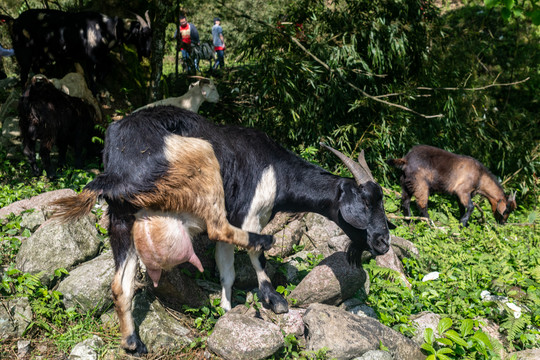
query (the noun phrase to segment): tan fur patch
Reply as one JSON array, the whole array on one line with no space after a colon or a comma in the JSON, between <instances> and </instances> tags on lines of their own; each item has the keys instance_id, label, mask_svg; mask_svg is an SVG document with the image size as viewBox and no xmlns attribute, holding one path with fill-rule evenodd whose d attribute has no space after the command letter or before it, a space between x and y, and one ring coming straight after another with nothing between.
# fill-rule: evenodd
<instances>
[{"instance_id":1,"label":"tan fur patch","mask_svg":"<svg viewBox=\"0 0 540 360\"><path fill-rule=\"evenodd\" d=\"M230 225L226 218L224 192L219 163L216 158L210 143L200 139L183 137L176 135L170 135L165 140L165 155L169 163L170 171L156 183L156 191L139 195L130 202L142 208L180 213L185 212L190 213L199 218L204 219L209 237L215 241L222 241L244 247L248 247L248 233Z\"/></svg>"}]
</instances>

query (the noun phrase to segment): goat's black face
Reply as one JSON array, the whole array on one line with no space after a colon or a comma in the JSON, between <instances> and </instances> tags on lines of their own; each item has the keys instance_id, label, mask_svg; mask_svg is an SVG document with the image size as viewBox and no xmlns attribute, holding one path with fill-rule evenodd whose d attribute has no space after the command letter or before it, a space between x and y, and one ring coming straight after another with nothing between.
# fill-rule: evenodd
<instances>
[{"instance_id":1,"label":"goat's black face","mask_svg":"<svg viewBox=\"0 0 540 360\"><path fill-rule=\"evenodd\" d=\"M389 250L390 244L390 239L389 228L383 205L383 196L381 187L373 182L369 181L363 185L358 186L352 182L343 183L339 209L338 224L352 241L348 251L349 262L357 264L361 262L361 257L364 250L368 251L375 256L384 254Z\"/></svg>"}]
</instances>

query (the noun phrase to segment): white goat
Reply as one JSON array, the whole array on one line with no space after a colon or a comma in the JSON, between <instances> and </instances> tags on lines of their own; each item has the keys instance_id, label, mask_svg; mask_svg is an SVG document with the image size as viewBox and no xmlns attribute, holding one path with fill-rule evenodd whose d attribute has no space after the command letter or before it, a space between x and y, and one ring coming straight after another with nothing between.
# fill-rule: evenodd
<instances>
[{"instance_id":1,"label":"white goat","mask_svg":"<svg viewBox=\"0 0 540 360\"><path fill-rule=\"evenodd\" d=\"M180 97L174 97L168 98L151 103L137 109L133 113L143 109L164 105L170 105L182 108L197 113L199 108L204 101L207 101L213 103L217 103L219 99L219 95L216 87L212 80L203 78L198 81L190 85L188 92Z\"/></svg>"}]
</instances>

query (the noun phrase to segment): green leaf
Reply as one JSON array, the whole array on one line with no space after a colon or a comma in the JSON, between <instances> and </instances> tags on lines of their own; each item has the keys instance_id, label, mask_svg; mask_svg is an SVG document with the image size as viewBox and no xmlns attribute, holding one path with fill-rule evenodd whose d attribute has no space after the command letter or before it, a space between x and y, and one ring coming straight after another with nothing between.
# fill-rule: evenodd
<instances>
[{"instance_id":1,"label":"green leaf","mask_svg":"<svg viewBox=\"0 0 540 360\"><path fill-rule=\"evenodd\" d=\"M450 339L457 344L462 346L466 348L470 347L469 346L466 341L462 339L456 331L452 330L448 330L445 334L446 337Z\"/></svg>"},{"instance_id":2,"label":"green leaf","mask_svg":"<svg viewBox=\"0 0 540 360\"><path fill-rule=\"evenodd\" d=\"M484 332L480 331L479 331L475 333L472 338L477 340L483 344L484 344L485 347L491 350L493 350L493 346L488 336Z\"/></svg>"},{"instance_id":3,"label":"green leaf","mask_svg":"<svg viewBox=\"0 0 540 360\"><path fill-rule=\"evenodd\" d=\"M473 326L473 322L474 323L472 319L466 319L461 322L460 330L461 336L465 337L472 333Z\"/></svg>"},{"instance_id":4,"label":"green leaf","mask_svg":"<svg viewBox=\"0 0 540 360\"><path fill-rule=\"evenodd\" d=\"M505 7L510 10L514 7L515 3L514 0L503 0L504 2Z\"/></svg>"},{"instance_id":5,"label":"green leaf","mask_svg":"<svg viewBox=\"0 0 540 360\"><path fill-rule=\"evenodd\" d=\"M437 329L440 335L443 335L452 325L453 324L451 319L449 318L444 318L439 321L439 323Z\"/></svg>"},{"instance_id":6,"label":"green leaf","mask_svg":"<svg viewBox=\"0 0 540 360\"><path fill-rule=\"evenodd\" d=\"M530 16L534 25L540 25L540 8L535 10L530 13ZM536 213L534 213L534 218L536 217ZM530 217L532 217L531 215Z\"/></svg>"},{"instance_id":7,"label":"green leaf","mask_svg":"<svg viewBox=\"0 0 540 360\"><path fill-rule=\"evenodd\" d=\"M424 342L421 346L421 348L425 350L429 353L434 354L436 353L436 351L431 344L425 343Z\"/></svg>"},{"instance_id":8,"label":"green leaf","mask_svg":"<svg viewBox=\"0 0 540 360\"><path fill-rule=\"evenodd\" d=\"M436 355L439 360L452 360L451 358L443 354L439 353L436 354L438 355Z\"/></svg>"},{"instance_id":9,"label":"green leaf","mask_svg":"<svg viewBox=\"0 0 540 360\"><path fill-rule=\"evenodd\" d=\"M437 354L449 354L453 353L453 350L449 348L442 348L437 351Z\"/></svg>"},{"instance_id":10,"label":"green leaf","mask_svg":"<svg viewBox=\"0 0 540 360\"><path fill-rule=\"evenodd\" d=\"M502 15L503 19L508 20L510 18L511 14L510 10L507 8L503 8L501 11L501 17Z\"/></svg>"},{"instance_id":11,"label":"green leaf","mask_svg":"<svg viewBox=\"0 0 540 360\"><path fill-rule=\"evenodd\" d=\"M500 0L484 0L484 3L487 8L491 8L495 6L499 3L500 3Z\"/></svg>"},{"instance_id":12,"label":"green leaf","mask_svg":"<svg viewBox=\"0 0 540 360\"><path fill-rule=\"evenodd\" d=\"M429 344L433 344L434 338L434 334L433 329L429 328L426 328L424 332L424 338L425 342Z\"/></svg>"}]
</instances>

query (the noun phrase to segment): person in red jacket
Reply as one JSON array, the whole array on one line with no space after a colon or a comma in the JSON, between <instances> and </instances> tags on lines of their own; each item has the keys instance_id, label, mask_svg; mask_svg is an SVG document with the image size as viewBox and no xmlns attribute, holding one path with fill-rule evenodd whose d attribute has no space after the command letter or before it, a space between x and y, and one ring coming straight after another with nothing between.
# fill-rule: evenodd
<instances>
[{"instance_id":1,"label":"person in red jacket","mask_svg":"<svg viewBox=\"0 0 540 360\"><path fill-rule=\"evenodd\" d=\"M182 53L182 57L185 64L189 64L190 53L192 46L199 46L200 44L199 34L197 29L192 23L188 23L186 16L181 15L179 19L180 21L180 25L176 32L174 36L179 40L180 44L180 48ZM195 57L194 62L195 70L199 70L198 61ZM190 66L188 65L186 70L191 71Z\"/></svg>"}]
</instances>

